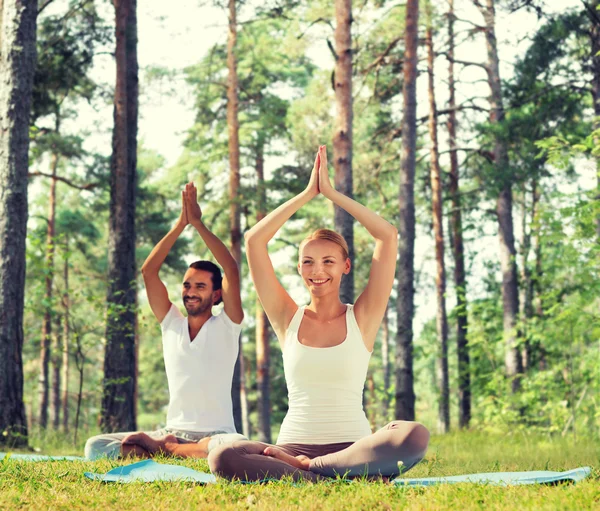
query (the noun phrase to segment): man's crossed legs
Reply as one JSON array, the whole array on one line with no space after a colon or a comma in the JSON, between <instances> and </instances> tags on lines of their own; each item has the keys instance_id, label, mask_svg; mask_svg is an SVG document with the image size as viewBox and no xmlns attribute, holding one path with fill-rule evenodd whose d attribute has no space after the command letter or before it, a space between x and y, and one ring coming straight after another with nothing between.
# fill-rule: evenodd
<instances>
[{"instance_id":1,"label":"man's crossed legs","mask_svg":"<svg viewBox=\"0 0 600 511\"><path fill-rule=\"evenodd\" d=\"M124 432L98 435L87 440L85 447L85 458L92 460L104 457L111 458L133 456L148 458L158 454L170 456L206 458L211 450L218 446L230 443L239 440L246 440L245 436L235 433L227 433L223 431L203 432L196 432L180 430L169 428L164 428L156 431L144 432Z\"/></svg>"}]
</instances>

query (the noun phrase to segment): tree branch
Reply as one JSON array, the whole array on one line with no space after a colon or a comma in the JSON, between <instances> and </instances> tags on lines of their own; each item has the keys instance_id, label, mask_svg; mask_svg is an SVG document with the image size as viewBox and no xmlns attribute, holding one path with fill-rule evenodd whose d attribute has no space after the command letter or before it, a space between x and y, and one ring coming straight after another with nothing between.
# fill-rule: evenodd
<instances>
[{"instance_id":1,"label":"tree branch","mask_svg":"<svg viewBox=\"0 0 600 511\"><path fill-rule=\"evenodd\" d=\"M68 185L73 188L81 190L90 190L95 188L99 186L99 183L90 183L82 185L79 185L70 180L63 177L57 176L50 174L42 172L36 171L38 172L29 172L27 177L39 177L37 176L45 177L54 178Z\"/></svg>"},{"instance_id":2,"label":"tree branch","mask_svg":"<svg viewBox=\"0 0 600 511\"><path fill-rule=\"evenodd\" d=\"M38 17L44 9L54 1L55 0L46 0L46 1L41 3L41 5L38 9L37 13Z\"/></svg>"},{"instance_id":3,"label":"tree branch","mask_svg":"<svg viewBox=\"0 0 600 511\"><path fill-rule=\"evenodd\" d=\"M482 63L476 62L466 61L460 60L453 58L450 57L447 52L439 52L438 55L444 55L447 59L448 61L452 61L453 63L460 64L464 66L474 66L479 67L483 69L487 72L489 72L489 69L487 65Z\"/></svg>"},{"instance_id":4,"label":"tree branch","mask_svg":"<svg viewBox=\"0 0 600 511\"><path fill-rule=\"evenodd\" d=\"M486 27L475 23L469 20L465 19L459 18L456 16L454 16L454 19L457 21L470 24L474 27L479 31L485 31L486 29Z\"/></svg>"},{"instance_id":5,"label":"tree branch","mask_svg":"<svg viewBox=\"0 0 600 511\"><path fill-rule=\"evenodd\" d=\"M339 58L330 40L328 38L326 41L327 45L331 52L336 62L337 62Z\"/></svg>"},{"instance_id":6,"label":"tree branch","mask_svg":"<svg viewBox=\"0 0 600 511\"><path fill-rule=\"evenodd\" d=\"M326 18L319 17L308 25L308 26L298 37L297 35L297 39L300 39L304 37L304 36L312 26L320 22L322 22L328 25L332 30L333 32L334 28L329 20L325 19Z\"/></svg>"},{"instance_id":7,"label":"tree branch","mask_svg":"<svg viewBox=\"0 0 600 511\"><path fill-rule=\"evenodd\" d=\"M385 58L398 43L403 37L398 37L391 42L381 55L380 55L368 66L360 73L367 74L372 69L380 65Z\"/></svg>"}]
</instances>

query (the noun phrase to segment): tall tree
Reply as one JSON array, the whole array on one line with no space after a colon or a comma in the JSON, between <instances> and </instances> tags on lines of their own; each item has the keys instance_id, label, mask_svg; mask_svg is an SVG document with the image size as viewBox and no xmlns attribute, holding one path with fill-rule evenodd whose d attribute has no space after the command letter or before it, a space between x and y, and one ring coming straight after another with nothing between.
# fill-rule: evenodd
<instances>
[{"instance_id":1,"label":"tall tree","mask_svg":"<svg viewBox=\"0 0 600 511\"><path fill-rule=\"evenodd\" d=\"M55 150L51 156L51 179L48 206L46 249L46 255L44 309L42 328L40 362L40 371L38 383L39 407L39 426L43 429L47 428L48 416L49 390L49 366L51 350L53 313L52 299L54 272L55 232L57 171L59 160L58 154ZM57 114L56 121L56 131L58 134L60 121Z\"/></svg>"},{"instance_id":2,"label":"tall tree","mask_svg":"<svg viewBox=\"0 0 600 511\"><path fill-rule=\"evenodd\" d=\"M395 399L395 418L406 420L415 420L415 402L413 368L413 330L412 325L414 313L414 253L415 231L414 181L416 162L416 94L419 0L406 0L405 48L403 70L404 77L403 90L402 150L401 159L399 201L400 214L399 223L399 247L397 313L396 357L395 372L396 380Z\"/></svg>"},{"instance_id":3,"label":"tall tree","mask_svg":"<svg viewBox=\"0 0 600 511\"><path fill-rule=\"evenodd\" d=\"M64 252L63 257L64 261L63 274L63 291L62 302L64 319L63 330L62 367L62 427L65 434L69 432L69 393L68 389L69 375L69 365L70 359L69 355L70 345L70 301L69 278L69 247L68 236L65 236L64 243Z\"/></svg>"},{"instance_id":4,"label":"tall tree","mask_svg":"<svg viewBox=\"0 0 600 511\"><path fill-rule=\"evenodd\" d=\"M0 296L0 431L4 432L0 437L0 445L27 445L27 424L23 399L23 369L22 362L25 273L25 248L28 211L27 179L28 169L29 126L33 79L36 60L36 26L37 2L33 0L1 0L0 5L0 79L3 85L0 89Z\"/></svg>"},{"instance_id":5,"label":"tall tree","mask_svg":"<svg viewBox=\"0 0 600 511\"><path fill-rule=\"evenodd\" d=\"M336 61L334 75L334 84L337 114L333 140L333 146L335 178L335 188L348 197L353 197L352 155L353 149L353 113L352 80L353 59L351 26L352 22L352 0L335 0L335 9L336 24L335 33L335 47ZM354 250L353 217L340 207L335 206L335 227L345 239L349 248L349 257L354 261ZM347 303L354 303L354 272L350 272L342 281L340 293L342 302Z\"/></svg>"},{"instance_id":6,"label":"tall tree","mask_svg":"<svg viewBox=\"0 0 600 511\"><path fill-rule=\"evenodd\" d=\"M496 130L494 134L493 162L497 172L499 189L496 201L496 213L499 230L500 258L502 277L503 324L505 346L505 371L512 384L513 393L519 388L519 376L522 371L522 362L517 344L517 324L519 311L518 276L514 236L512 179L507 145L500 130ZM499 68L499 60L495 28L495 0L485 0L485 6L477 0L473 0L484 18L487 53L487 62L486 69L490 91L490 108L489 121L494 126L500 126L505 118L502 89Z\"/></svg>"},{"instance_id":7,"label":"tall tree","mask_svg":"<svg viewBox=\"0 0 600 511\"><path fill-rule=\"evenodd\" d=\"M447 433L450 429L448 358L448 327L445 296L446 292L446 277L444 257L444 241L442 208L441 171L439 161L437 118L437 110L435 97L434 66L435 55L433 39L432 10L431 2L427 0L425 8L426 20L426 36L429 110L430 158L430 175L432 198L433 229L435 238L436 272L436 296L437 300L436 319L437 334L439 343L437 361L438 405L438 428L441 433Z\"/></svg>"},{"instance_id":8,"label":"tall tree","mask_svg":"<svg viewBox=\"0 0 600 511\"><path fill-rule=\"evenodd\" d=\"M519 305L520 303L520 323L523 340L521 348L521 363L523 368L523 372L527 372L530 366L531 352L531 348L528 337L528 324L533 316L531 288L532 281L528 263L528 259L531 246L531 236L532 230L528 224L529 212L528 207L526 183L523 183L521 187L521 215L520 252L521 259L520 274ZM535 213L535 205L532 203L531 220L532 224Z\"/></svg>"},{"instance_id":9,"label":"tall tree","mask_svg":"<svg viewBox=\"0 0 600 511\"><path fill-rule=\"evenodd\" d=\"M449 190L452 206L452 210L450 215L452 248L454 259L454 280L456 292L456 328L458 371L459 428L468 428L471 416L470 365L467 337L468 327L466 282L462 225L462 218L457 147L457 124L456 85L454 71L454 55L455 45L454 24L455 20L454 5L454 0L449 0L448 23L448 61L449 111L447 125L449 138L450 160Z\"/></svg>"},{"instance_id":10,"label":"tall tree","mask_svg":"<svg viewBox=\"0 0 600 511\"><path fill-rule=\"evenodd\" d=\"M382 324L382 338L381 351L383 380L383 398L381 401L381 410L383 424L388 422L390 399L390 376L391 372L390 369L389 348L390 344L389 311L389 304L388 302Z\"/></svg>"},{"instance_id":11,"label":"tall tree","mask_svg":"<svg viewBox=\"0 0 600 511\"><path fill-rule=\"evenodd\" d=\"M111 162L111 181L110 224L108 260L108 302L101 425L103 431L136 431L135 388L135 366L136 293L135 232L138 96L137 27L136 0L114 0L116 19L116 58L117 72L114 102L113 151Z\"/></svg>"},{"instance_id":12,"label":"tall tree","mask_svg":"<svg viewBox=\"0 0 600 511\"><path fill-rule=\"evenodd\" d=\"M268 319L257 297L256 302L256 328L255 332L256 352L256 376L258 395L258 440L267 443L271 443L270 405L270 380L269 376L270 362L270 339L268 327ZM256 153L257 202L257 222L263 219L266 215L266 192L264 176L264 139L259 136Z\"/></svg>"},{"instance_id":13,"label":"tall tree","mask_svg":"<svg viewBox=\"0 0 600 511\"><path fill-rule=\"evenodd\" d=\"M229 184L230 216L230 234L231 252L237 262L241 272L241 219L239 203L240 173L240 155L238 105L238 82L236 49L237 43L237 11L236 0L228 0L228 25L227 58L228 77L227 82L227 120L230 175ZM248 408L241 402L245 399L246 393L243 369L243 353L240 337L238 362L235 367L232 386L232 397L235 426L238 431L242 431L248 436L248 425L247 414L242 412Z\"/></svg>"},{"instance_id":14,"label":"tall tree","mask_svg":"<svg viewBox=\"0 0 600 511\"><path fill-rule=\"evenodd\" d=\"M61 348L62 340L61 334L63 318L61 314L56 314L54 318L55 326L52 337L52 352L51 356L52 368L52 380L50 406L52 428L59 431L60 425L61 401L61 374L62 352Z\"/></svg>"}]
</instances>

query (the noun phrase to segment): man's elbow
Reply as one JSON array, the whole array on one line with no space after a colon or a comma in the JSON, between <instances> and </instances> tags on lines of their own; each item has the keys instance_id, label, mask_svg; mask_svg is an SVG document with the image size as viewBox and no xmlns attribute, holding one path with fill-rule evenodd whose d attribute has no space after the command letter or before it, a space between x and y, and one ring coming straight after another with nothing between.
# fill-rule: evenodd
<instances>
[{"instance_id":1,"label":"man's elbow","mask_svg":"<svg viewBox=\"0 0 600 511\"><path fill-rule=\"evenodd\" d=\"M384 235L382 235L382 239L381 241L389 243L396 243L397 245L398 239L398 232L397 228L390 224L386 230Z\"/></svg>"},{"instance_id":2,"label":"man's elbow","mask_svg":"<svg viewBox=\"0 0 600 511\"><path fill-rule=\"evenodd\" d=\"M140 271L143 277L147 277L151 275L155 275L158 273L157 270L146 264L143 264Z\"/></svg>"},{"instance_id":3,"label":"man's elbow","mask_svg":"<svg viewBox=\"0 0 600 511\"><path fill-rule=\"evenodd\" d=\"M227 278L230 282L237 281L239 282L240 274L238 265L234 258L231 263L223 267L223 270Z\"/></svg>"}]
</instances>

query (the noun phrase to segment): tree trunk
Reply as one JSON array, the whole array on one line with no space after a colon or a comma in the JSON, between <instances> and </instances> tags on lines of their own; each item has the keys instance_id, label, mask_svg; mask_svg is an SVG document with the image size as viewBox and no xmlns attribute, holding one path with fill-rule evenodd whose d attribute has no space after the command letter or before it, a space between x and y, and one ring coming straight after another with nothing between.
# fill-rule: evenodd
<instances>
[{"instance_id":1,"label":"tree trunk","mask_svg":"<svg viewBox=\"0 0 600 511\"><path fill-rule=\"evenodd\" d=\"M436 294L437 298L436 325L439 344L437 362L437 374L439 399L438 408L438 429L440 433L448 433L450 428L449 393L448 362L448 328L445 297L446 287L446 280L444 256L444 238L443 229L442 198L437 129L437 109L435 99L433 33L431 16L431 5L429 0L426 4L426 15L427 19L426 38L428 70L429 124L429 131L431 142L430 155L431 159L430 168L430 174L432 193L432 208L437 272L436 273Z\"/></svg>"},{"instance_id":2,"label":"tree trunk","mask_svg":"<svg viewBox=\"0 0 600 511\"><path fill-rule=\"evenodd\" d=\"M535 315L540 319L544 316L542 300L541 298L542 290L541 280L543 271L542 264L541 229L541 223L539 211L539 204L541 197L540 187L535 181L532 192L533 196L533 203L535 206L535 210L533 226L535 233L533 236L532 249L535 256L535 267L534 274L531 279L532 291L532 299L536 295L534 310L535 308Z\"/></svg>"},{"instance_id":3,"label":"tree trunk","mask_svg":"<svg viewBox=\"0 0 600 511\"><path fill-rule=\"evenodd\" d=\"M61 342L62 316L57 313L52 339L53 341L51 358L53 371L52 378L51 407L51 414L52 426L55 431L59 431L60 425L61 397L61 367L62 357Z\"/></svg>"},{"instance_id":4,"label":"tree trunk","mask_svg":"<svg viewBox=\"0 0 600 511\"><path fill-rule=\"evenodd\" d=\"M353 110L352 87L352 37L351 33L352 15L352 0L335 0L335 6L336 26L335 31L335 50L337 55L334 74L334 80L337 114L333 142L333 149L334 181L336 189L348 197L353 197L352 155L353 149ZM354 254L353 217L340 207L334 205L334 212L335 228L345 239L348 245L350 259L354 261ZM348 275L343 277L340 290L340 298L343 303L354 303L354 285L353 270Z\"/></svg>"},{"instance_id":5,"label":"tree trunk","mask_svg":"<svg viewBox=\"0 0 600 511\"><path fill-rule=\"evenodd\" d=\"M454 10L454 0L449 0L448 27L449 95L449 114L447 126L449 136L450 158L450 183L449 190L452 206L452 211L450 216L452 239L452 247L455 265L454 270L454 278L456 291L457 345L458 373L459 429L468 428L471 416L470 369L470 363L467 336L468 328L468 307L466 295L466 283L462 226L462 219L457 148L457 133L455 83L454 70L454 23L455 19Z\"/></svg>"},{"instance_id":6,"label":"tree trunk","mask_svg":"<svg viewBox=\"0 0 600 511\"><path fill-rule=\"evenodd\" d=\"M48 420L49 390L49 366L51 355L52 329L52 319L53 313L52 300L54 265L56 193L57 181L56 177L59 155L55 152L51 155L51 178L49 195L46 244L45 291L44 300L45 306L42 327L40 362L40 371L38 383L39 407L39 427L46 430Z\"/></svg>"},{"instance_id":7,"label":"tree trunk","mask_svg":"<svg viewBox=\"0 0 600 511\"><path fill-rule=\"evenodd\" d=\"M533 227L534 231L532 243L532 248L535 258L534 273L531 278L531 294L533 313L538 320L542 320L544 316L544 306L542 302L542 275L543 271L542 264L542 244L541 235L542 229L539 208L541 194L539 185L534 180L533 193L533 203L535 206L535 214L533 218ZM546 368L546 351L543 345L536 344L536 354L538 369L543 372Z\"/></svg>"},{"instance_id":8,"label":"tree trunk","mask_svg":"<svg viewBox=\"0 0 600 511\"><path fill-rule=\"evenodd\" d=\"M227 92L227 115L228 137L230 172L229 190L230 206L230 220L231 252L237 263L241 273L241 236L239 199L240 173L239 122L238 115L238 84L236 51L237 39L237 19L236 0L228 0L228 8L229 12L228 25L227 60L228 71ZM244 365L243 360L243 353L240 336L238 361L235 366L232 384L232 401L235 426L237 431L242 431L243 427L242 406L241 398L246 395L244 387L244 378L241 372Z\"/></svg>"},{"instance_id":9,"label":"tree trunk","mask_svg":"<svg viewBox=\"0 0 600 511\"><path fill-rule=\"evenodd\" d=\"M83 391L84 371L85 358L82 351L81 338L76 331L75 334L76 345L75 358L75 362L78 372L79 380L77 400L74 428L74 439L73 443L77 445L77 439L82 402Z\"/></svg>"},{"instance_id":10,"label":"tree trunk","mask_svg":"<svg viewBox=\"0 0 600 511\"><path fill-rule=\"evenodd\" d=\"M369 399L368 400L368 404L365 408L368 418L372 433L377 430L377 405L376 407L377 400L375 390L375 384L373 374L369 371L367 378L367 386Z\"/></svg>"},{"instance_id":11,"label":"tree trunk","mask_svg":"<svg viewBox=\"0 0 600 511\"><path fill-rule=\"evenodd\" d=\"M136 313L135 317L134 338L134 345L135 367L134 374L135 372L135 380L136 384L134 388L134 393L133 404L136 415L137 416L139 394L139 391L137 383L139 380L139 347L140 341L138 317L137 311L138 311L138 298L136 293L135 307Z\"/></svg>"},{"instance_id":12,"label":"tree trunk","mask_svg":"<svg viewBox=\"0 0 600 511\"><path fill-rule=\"evenodd\" d=\"M139 101L139 68L137 50L138 39L137 30L137 0L132 0L128 19L128 27L126 35L127 55L127 124L127 153L131 187L129 191L130 199L133 205L132 217L129 222L133 227L134 242L132 252L128 257L132 260L133 270L131 285L133 289L133 301L129 306L133 308L133 340L134 344L133 397L133 412L134 424L137 424L138 380L139 349L138 318L137 269L135 259L135 208L137 181L137 144Z\"/></svg>"},{"instance_id":13,"label":"tree trunk","mask_svg":"<svg viewBox=\"0 0 600 511\"><path fill-rule=\"evenodd\" d=\"M36 12L37 2L33 0L1 0L0 5L0 78L2 82L0 89L0 325L0 433L0 445L15 446L27 446L27 422L23 400L23 367L22 363L24 291L25 287L26 244L28 208L27 185L30 112L33 80L36 58Z\"/></svg>"},{"instance_id":14,"label":"tree trunk","mask_svg":"<svg viewBox=\"0 0 600 511\"><path fill-rule=\"evenodd\" d=\"M390 388L390 375L389 350L390 331L389 330L389 303L387 304L382 324L383 332L381 350L383 381L383 398L381 402L382 408L382 415L384 424L387 424L389 415L390 395L389 396Z\"/></svg>"},{"instance_id":15,"label":"tree trunk","mask_svg":"<svg viewBox=\"0 0 600 511\"><path fill-rule=\"evenodd\" d=\"M270 404L270 378L269 374L270 364L270 342L267 317L257 297L256 302L256 329L255 333L256 343L256 350L258 405L258 440L267 443L271 443ZM263 143L258 144L256 160L257 190L257 223L266 216L266 193L264 179L264 148Z\"/></svg>"},{"instance_id":16,"label":"tree trunk","mask_svg":"<svg viewBox=\"0 0 600 511\"><path fill-rule=\"evenodd\" d=\"M413 330L412 326L414 311L414 252L415 230L414 181L416 162L416 91L419 0L407 0L406 13L403 95L404 111L402 126L402 145L399 199L399 248L397 310L396 362L395 367L396 384L395 397L395 418L405 420L415 420L415 402L413 368Z\"/></svg>"},{"instance_id":17,"label":"tree trunk","mask_svg":"<svg viewBox=\"0 0 600 511\"><path fill-rule=\"evenodd\" d=\"M508 151L505 142L500 134L496 134L494 146L494 161L501 184L496 206L496 210L499 227L500 257L502 276L503 322L505 346L505 369L507 377L511 380L513 392L517 391L520 386L519 376L522 372L522 362L517 345L517 323L519 311L518 279L512 210L512 179L510 175ZM502 123L505 117L501 83L499 71L499 61L495 31L495 15L494 0L486 0L486 7L482 6L477 2L485 21L486 27L485 32L488 58L487 67L488 80L490 88L490 123L495 124Z\"/></svg>"},{"instance_id":18,"label":"tree trunk","mask_svg":"<svg viewBox=\"0 0 600 511\"><path fill-rule=\"evenodd\" d=\"M63 271L64 289L62 301L64 310L63 337L62 362L62 425L65 435L69 432L69 405L68 400L69 362L70 336L70 315L69 278L69 254L68 237L65 237L65 244L64 267Z\"/></svg>"},{"instance_id":19,"label":"tree trunk","mask_svg":"<svg viewBox=\"0 0 600 511\"><path fill-rule=\"evenodd\" d=\"M591 36L591 50L593 75L592 82L592 94L595 119L593 125L595 130L600 130L600 12L598 9L600 5L600 0L592 0L587 8L591 23L590 38ZM596 155L597 187L597 193L596 200L600 201L600 157ZM600 241L600 212L596 217L596 232L599 243ZM596 147L600 146L600 140L596 138L595 143Z\"/></svg>"},{"instance_id":20,"label":"tree trunk","mask_svg":"<svg viewBox=\"0 0 600 511\"><path fill-rule=\"evenodd\" d=\"M249 414L247 390L247 382L249 378L249 369L246 365L245 356L239 356L240 378L240 404L241 410L242 428L241 428L243 435L250 439L251 435L251 427L249 418ZM240 342L240 350L242 346Z\"/></svg>"},{"instance_id":21,"label":"tree trunk","mask_svg":"<svg viewBox=\"0 0 600 511\"><path fill-rule=\"evenodd\" d=\"M521 308L520 314L523 343L521 350L521 357L523 370L527 371L531 364L532 347L528 338L528 332L529 324L533 316L532 290L533 292L531 272L528 265L528 260L531 247L531 235L536 214L535 209L536 208L535 199L532 201L531 218L530 226L526 225L529 214L527 207L527 191L525 185L522 186L522 224L520 249L521 247L521 270L520 297L519 301ZM534 180L533 184L534 190L537 185ZM533 195L535 198L535 191Z\"/></svg>"},{"instance_id":22,"label":"tree trunk","mask_svg":"<svg viewBox=\"0 0 600 511\"><path fill-rule=\"evenodd\" d=\"M136 430L136 411L134 406L135 384L135 333L136 311L135 220L138 96L137 33L136 0L114 0L116 16L116 54L117 74L115 92L113 143L113 152L111 162L111 191L108 262L108 304L101 425L103 432Z\"/></svg>"}]
</instances>

